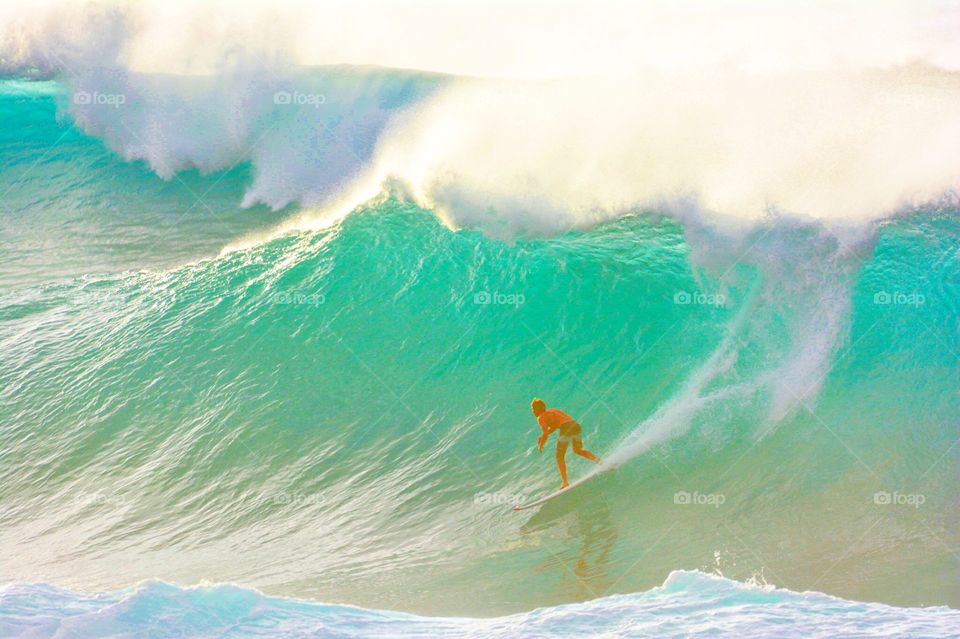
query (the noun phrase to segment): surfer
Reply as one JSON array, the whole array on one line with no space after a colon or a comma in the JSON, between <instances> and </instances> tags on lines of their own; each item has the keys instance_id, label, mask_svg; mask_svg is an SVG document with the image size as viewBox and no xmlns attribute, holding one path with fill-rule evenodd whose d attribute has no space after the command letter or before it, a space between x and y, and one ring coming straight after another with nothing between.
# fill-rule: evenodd
<instances>
[{"instance_id":1,"label":"surfer","mask_svg":"<svg viewBox=\"0 0 960 639\"><path fill-rule=\"evenodd\" d=\"M574 453L599 464L601 459L583 447L581 426L569 415L558 409L547 409L545 402L538 398L534 398L531 403L532 412L537 419L542 431L538 439L538 450L542 453L545 445L551 433L559 430L556 453L556 461L562 480L561 490L569 485L565 461L568 443L572 443Z\"/></svg>"}]
</instances>

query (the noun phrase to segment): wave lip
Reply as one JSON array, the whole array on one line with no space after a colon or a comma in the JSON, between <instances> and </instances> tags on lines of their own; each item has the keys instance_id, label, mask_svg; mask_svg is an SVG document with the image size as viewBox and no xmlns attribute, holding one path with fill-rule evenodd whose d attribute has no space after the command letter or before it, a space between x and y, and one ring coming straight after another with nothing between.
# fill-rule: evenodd
<instances>
[{"instance_id":1,"label":"wave lip","mask_svg":"<svg viewBox=\"0 0 960 639\"><path fill-rule=\"evenodd\" d=\"M769 12L759 28L756 8L741 20L725 8L721 18L701 6L693 23L686 11L628 11L618 20L632 29L588 29L625 39L610 48L593 43L599 55L587 69L568 59L571 43L588 41L570 34L550 56L554 70L511 80L510 65L496 65L480 75L469 60L454 65L448 45L414 61L397 59L395 51L409 49L409 35L396 20L373 40L385 50L330 55L370 39L365 17L383 12L352 8L356 21L345 22L301 8L265 17L255 4L224 33L208 34L205 10L162 11L153 3L92 2L89 7L53 0L41 11L0 13L0 75L59 78L65 88L59 111L126 160L142 160L164 180L193 169L213 173L245 162L253 174L239 204L313 208L293 228L316 227L345 207L393 190L402 191L455 227L479 227L496 236L536 235L587 227L646 208L681 217L691 200L724 224L761 220L780 212L845 226L877 221L957 193L960 169L955 151L960 141L960 59L955 40L935 25L956 23L957 8L929 1L904 12L890 5L866 15L849 2L851 32L818 33L837 18L803 5ZM430 10L430 34L447 33L447 26L472 22L463 35L479 39L484 46L462 47L492 61L511 49L518 58L539 59L544 43L529 43L527 28L557 16L523 16L512 8L496 23L499 38L481 38L480 22L461 9L443 17ZM308 55L307 43L330 42L329 25L350 42ZM680 45L686 63L664 65L666 48ZM812 59L806 43L826 37L837 50L819 46ZM786 43L811 28L822 37L803 37L798 52ZM563 12L576 33L583 27L567 10ZM711 38L702 38L700 20L709 22ZM172 45L189 32L192 46ZM726 26L752 24L743 34ZM394 37L407 46L385 46Z\"/></svg>"},{"instance_id":2,"label":"wave lip","mask_svg":"<svg viewBox=\"0 0 960 639\"><path fill-rule=\"evenodd\" d=\"M960 624L960 612L946 607L904 608L843 600L814 592L799 593L767 586L751 585L696 571L672 571L662 586L646 592L612 596L496 618L432 617L268 596L257 591L229 584L185 588L157 581L116 593L82 594L45 584L13 583L0 589L0 635L20 637L99 637L198 636L243 637L272 636L298 637L315 636L352 638L375 637L622 637L635 636L684 637L700 633L722 636L826 637L841 634L864 637L899 636L923 637L946 636Z\"/></svg>"}]
</instances>

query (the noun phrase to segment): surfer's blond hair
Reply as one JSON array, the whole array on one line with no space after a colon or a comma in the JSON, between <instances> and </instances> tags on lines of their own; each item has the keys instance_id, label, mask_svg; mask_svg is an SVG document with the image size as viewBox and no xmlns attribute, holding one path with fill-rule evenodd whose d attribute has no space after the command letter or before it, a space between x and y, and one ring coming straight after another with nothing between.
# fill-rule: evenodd
<instances>
[{"instance_id":1,"label":"surfer's blond hair","mask_svg":"<svg viewBox=\"0 0 960 639\"><path fill-rule=\"evenodd\" d=\"M546 404L542 399L538 398L534 398L531 402L531 408L534 413L538 413L546 410Z\"/></svg>"}]
</instances>

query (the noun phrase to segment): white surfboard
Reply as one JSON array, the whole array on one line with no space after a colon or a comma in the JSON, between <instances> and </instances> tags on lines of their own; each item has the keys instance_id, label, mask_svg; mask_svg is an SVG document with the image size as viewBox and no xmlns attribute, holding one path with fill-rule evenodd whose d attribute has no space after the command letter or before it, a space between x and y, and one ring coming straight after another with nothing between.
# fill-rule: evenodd
<instances>
[{"instance_id":1,"label":"white surfboard","mask_svg":"<svg viewBox=\"0 0 960 639\"><path fill-rule=\"evenodd\" d=\"M513 507L513 511L520 511L532 508L540 505L570 491L575 488L581 485L591 478L603 472L613 470L615 467L605 467L595 470L590 473L570 484L566 487L528 504Z\"/></svg>"}]
</instances>

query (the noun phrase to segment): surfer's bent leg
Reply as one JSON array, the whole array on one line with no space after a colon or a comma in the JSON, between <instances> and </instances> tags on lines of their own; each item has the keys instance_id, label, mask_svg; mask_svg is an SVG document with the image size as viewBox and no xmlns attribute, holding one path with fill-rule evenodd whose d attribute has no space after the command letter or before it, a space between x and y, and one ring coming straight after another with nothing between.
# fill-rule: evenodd
<instances>
[{"instance_id":1,"label":"surfer's bent leg","mask_svg":"<svg viewBox=\"0 0 960 639\"><path fill-rule=\"evenodd\" d=\"M599 458L591 452L583 448L583 444L582 440L578 438L573 441L573 452L578 455L586 458L596 463L600 462Z\"/></svg>"},{"instance_id":2,"label":"surfer's bent leg","mask_svg":"<svg viewBox=\"0 0 960 639\"><path fill-rule=\"evenodd\" d=\"M562 484L561 488L566 488L569 484L567 476L567 471L565 461L565 456L567 449L567 445L566 441L558 441L556 452L556 459L558 467L562 480Z\"/></svg>"}]
</instances>

